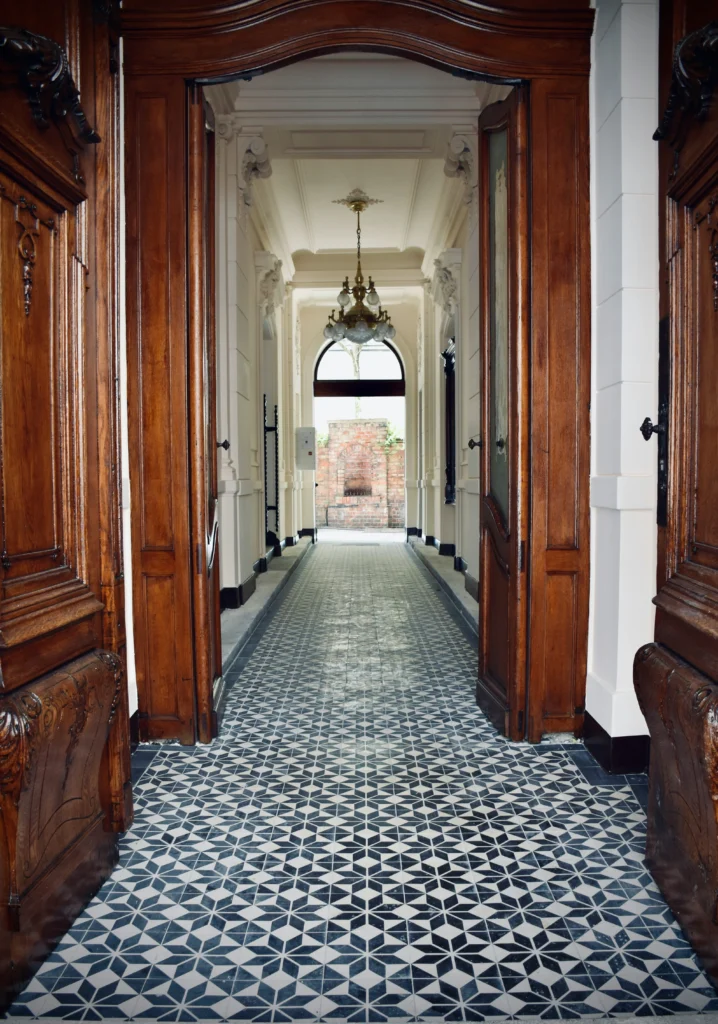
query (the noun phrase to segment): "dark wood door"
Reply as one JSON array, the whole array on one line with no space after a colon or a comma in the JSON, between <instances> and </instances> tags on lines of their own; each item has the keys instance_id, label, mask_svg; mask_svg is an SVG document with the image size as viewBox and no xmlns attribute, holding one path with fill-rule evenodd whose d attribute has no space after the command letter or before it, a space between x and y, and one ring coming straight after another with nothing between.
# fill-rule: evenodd
<instances>
[{"instance_id":1,"label":"dark wood door","mask_svg":"<svg viewBox=\"0 0 718 1024\"><path fill-rule=\"evenodd\" d=\"M659 483L658 506L658 566L655 642L638 652L634 667L635 687L651 733L650 789L647 860L664 894L716 982L718 974L718 600L718 224L718 96L711 94L718 84L718 31L714 3L676 0L661 7L662 99L666 112L656 136L660 141L660 179L662 208L660 389L656 430L649 421L642 425L647 442L657 446Z\"/></svg>"},{"instance_id":2,"label":"dark wood door","mask_svg":"<svg viewBox=\"0 0 718 1024\"><path fill-rule=\"evenodd\" d=\"M481 116L479 130L479 192L482 353L482 431L480 541L480 634L477 700L500 731L515 739L523 739L526 726L526 568L528 479L527 472L528 407L526 374L528 358L528 234L525 91L517 87L506 101L488 107Z\"/></svg>"},{"instance_id":3,"label":"dark wood door","mask_svg":"<svg viewBox=\"0 0 718 1024\"><path fill-rule=\"evenodd\" d=\"M214 126L212 110L203 98L201 86L191 88L189 111L189 241L190 263L189 283L190 407L190 437L200 444L191 446L192 537L194 548L193 598L197 717L197 739L207 743L216 735L217 725L214 707L214 684L222 674L219 586L216 403L215 280L215 187Z\"/></svg>"}]
</instances>

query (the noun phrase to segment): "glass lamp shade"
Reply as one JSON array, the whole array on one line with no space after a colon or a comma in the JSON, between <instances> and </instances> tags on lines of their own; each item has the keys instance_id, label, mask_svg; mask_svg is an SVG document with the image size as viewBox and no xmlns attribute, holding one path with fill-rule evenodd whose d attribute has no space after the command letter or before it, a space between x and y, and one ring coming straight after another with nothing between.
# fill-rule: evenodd
<instances>
[{"instance_id":1,"label":"glass lamp shade","mask_svg":"<svg viewBox=\"0 0 718 1024\"><path fill-rule=\"evenodd\" d=\"M380 303L380 299L376 291L373 287L366 296L366 300L367 304L371 307L377 307Z\"/></svg>"},{"instance_id":2,"label":"glass lamp shade","mask_svg":"<svg viewBox=\"0 0 718 1024\"><path fill-rule=\"evenodd\" d=\"M354 327L347 329L346 334L347 339L355 343L360 344L365 343L374 337L374 332L364 320L358 320Z\"/></svg>"},{"instance_id":3,"label":"glass lamp shade","mask_svg":"<svg viewBox=\"0 0 718 1024\"><path fill-rule=\"evenodd\" d=\"M390 340L394 338L396 334L396 330L394 326L390 323L388 323L384 337Z\"/></svg>"},{"instance_id":4,"label":"glass lamp shade","mask_svg":"<svg viewBox=\"0 0 718 1024\"><path fill-rule=\"evenodd\" d=\"M350 304L352 297L350 293L347 289L343 289L339 294L337 298L340 307L345 307Z\"/></svg>"}]
</instances>

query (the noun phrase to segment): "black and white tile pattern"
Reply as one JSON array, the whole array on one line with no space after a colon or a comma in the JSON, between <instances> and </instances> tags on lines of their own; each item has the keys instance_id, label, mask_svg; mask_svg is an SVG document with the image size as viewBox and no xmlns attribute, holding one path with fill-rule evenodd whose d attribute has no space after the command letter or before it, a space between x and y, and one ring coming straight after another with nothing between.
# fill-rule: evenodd
<instances>
[{"instance_id":1,"label":"black and white tile pattern","mask_svg":"<svg viewBox=\"0 0 718 1024\"><path fill-rule=\"evenodd\" d=\"M234 682L220 740L205 748L164 747L150 760L136 788L137 821L122 843L122 863L12 1008L11 1017L84 1020L397 1022L670 1014L718 1010L718 999L643 865L645 815L629 785L593 786L562 746L512 745L497 736L474 705L476 647L436 594L436 585L404 545L345 546L322 544L306 559L233 674Z\"/></svg>"}]
</instances>

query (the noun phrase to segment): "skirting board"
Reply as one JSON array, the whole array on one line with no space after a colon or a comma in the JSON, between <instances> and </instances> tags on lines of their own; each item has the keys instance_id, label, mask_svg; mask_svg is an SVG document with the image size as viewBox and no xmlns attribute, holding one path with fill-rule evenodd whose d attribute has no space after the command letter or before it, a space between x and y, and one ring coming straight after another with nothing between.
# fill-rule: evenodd
<instances>
[{"instance_id":1,"label":"skirting board","mask_svg":"<svg viewBox=\"0 0 718 1024\"><path fill-rule=\"evenodd\" d=\"M583 740L586 747L592 755L606 771L612 774L639 774L647 771L648 767L650 746L650 737L646 735L611 737L587 711L584 718Z\"/></svg>"},{"instance_id":2,"label":"skirting board","mask_svg":"<svg viewBox=\"0 0 718 1024\"><path fill-rule=\"evenodd\" d=\"M454 567L455 571L462 573L466 573L468 566L467 561L460 556L454 556Z\"/></svg>"},{"instance_id":3,"label":"skirting board","mask_svg":"<svg viewBox=\"0 0 718 1024\"><path fill-rule=\"evenodd\" d=\"M425 546L438 547L437 539L432 535L425 535Z\"/></svg>"},{"instance_id":4,"label":"skirting board","mask_svg":"<svg viewBox=\"0 0 718 1024\"><path fill-rule=\"evenodd\" d=\"M411 536L420 536L420 531L418 527L406 527L406 534L407 538Z\"/></svg>"},{"instance_id":5,"label":"skirting board","mask_svg":"<svg viewBox=\"0 0 718 1024\"><path fill-rule=\"evenodd\" d=\"M290 536L286 537L284 543L286 547L292 547L297 545L299 541L299 535Z\"/></svg>"},{"instance_id":6,"label":"skirting board","mask_svg":"<svg viewBox=\"0 0 718 1024\"><path fill-rule=\"evenodd\" d=\"M247 602L256 589L256 577L258 572L263 571L267 571L259 568L254 568L252 573L237 587L225 587L220 590L220 606L221 610L228 609L236 609Z\"/></svg>"},{"instance_id":7,"label":"skirting board","mask_svg":"<svg viewBox=\"0 0 718 1024\"><path fill-rule=\"evenodd\" d=\"M302 528L299 532L299 536L302 537L306 536L311 537L313 544L316 540L316 530L312 528Z\"/></svg>"},{"instance_id":8,"label":"skirting board","mask_svg":"<svg viewBox=\"0 0 718 1024\"><path fill-rule=\"evenodd\" d=\"M454 558L456 553L456 549L455 544L451 543L440 543L438 547L439 553L440 555L449 557Z\"/></svg>"},{"instance_id":9,"label":"skirting board","mask_svg":"<svg viewBox=\"0 0 718 1024\"><path fill-rule=\"evenodd\" d=\"M479 602L479 583L467 570L465 573L465 589L475 601Z\"/></svg>"}]
</instances>

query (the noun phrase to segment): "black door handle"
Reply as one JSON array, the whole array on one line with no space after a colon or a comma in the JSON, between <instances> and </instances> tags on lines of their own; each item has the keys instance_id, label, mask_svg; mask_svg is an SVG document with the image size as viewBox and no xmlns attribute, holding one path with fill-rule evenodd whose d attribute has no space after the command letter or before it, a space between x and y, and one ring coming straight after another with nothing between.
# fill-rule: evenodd
<instances>
[{"instance_id":1,"label":"black door handle","mask_svg":"<svg viewBox=\"0 0 718 1024\"><path fill-rule=\"evenodd\" d=\"M665 424L658 423L654 425L649 417L646 417L641 425L639 429L646 441L650 439L653 434L665 434Z\"/></svg>"},{"instance_id":2,"label":"black door handle","mask_svg":"<svg viewBox=\"0 0 718 1024\"><path fill-rule=\"evenodd\" d=\"M483 448L483 441L480 439L475 441L472 437L468 442L468 447L473 450L475 448Z\"/></svg>"},{"instance_id":3,"label":"black door handle","mask_svg":"<svg viewBox=\"0 0 718 1024\"><path fill-rule=\"evenodd\" d=\"M503 451L506 445L506 441L502 436L496 440L496 446L499 451Z\"/></svg>"},{"instance_id":4,"label":"black door handle","mask_svg":"<svg viewBox=\"0 0 718 1024\"><path fill-rule=\"evenodd\" d=\"M229 450L230 446L230 442L226 439L222 442L217 442L217 448L222 448L226 451Z\"/></svg>"}]
</instances>

